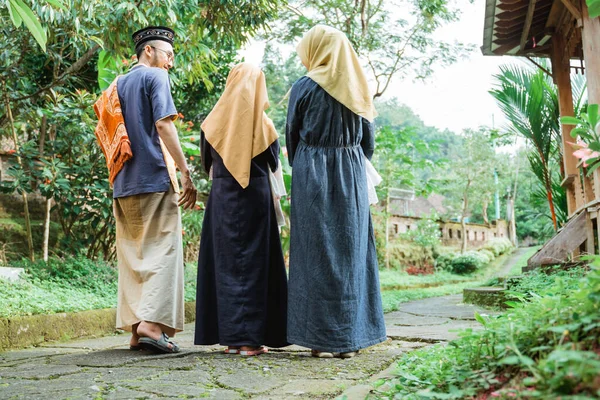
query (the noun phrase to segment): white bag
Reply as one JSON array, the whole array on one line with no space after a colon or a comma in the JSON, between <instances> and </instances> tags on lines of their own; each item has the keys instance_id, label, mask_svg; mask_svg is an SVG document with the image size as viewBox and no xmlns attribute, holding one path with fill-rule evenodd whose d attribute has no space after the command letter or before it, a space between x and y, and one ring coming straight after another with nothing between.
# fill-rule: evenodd
<instances>
[{"instance_id":1,"label":"white bag","mask_svg":"<svg viewBox=\"0 0 600 400\"><path fill-rule=\"evenodd\" d=\"M277 170L273 173L269 167L269 178L275 210L276 217L277 221L279 227L285 226L286 222L284 214L281 205L280 198L287 195L287 192L285 187L285 183L283 178L282 167L279 161Z\"/></svg>"},{"instance_id":2,"label":"white bag","mask_svg":"<svg viewBox=\"0 0 600 400\"><path fill-rule=\"evenodd\" d=\"M379 185L382 181L381 177L375 169L370 161L364 156L367 181L368 194L369 204L374 204L378 203L378 199L376 191L375 186Z\"/></svg>"}]
</instances>

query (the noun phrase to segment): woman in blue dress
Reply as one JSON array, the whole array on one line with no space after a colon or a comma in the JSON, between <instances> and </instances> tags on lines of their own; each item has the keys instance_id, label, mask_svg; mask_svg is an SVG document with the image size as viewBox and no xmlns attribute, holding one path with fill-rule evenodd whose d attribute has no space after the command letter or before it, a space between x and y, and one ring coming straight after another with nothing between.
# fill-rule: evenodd
<instances>
[{"instance_id":1,"label":"woman in blue dress","mask_svg":"<svg viewBox=\"0 0 600 400\"><path fill-rule=\"evenodd\" d=\"M286 143L289 161L293 169L291 199L291 236L288 293L288 342L311 348L313 356L327 358L337 355L343 358L353 357L358 350L385 341L386 335L380 293L376 250L368 197L367 183L364 159L372 156L374 149L374 128L372 122L376 114L368 88L365 74L349 41L342 32L327 26L317 25L304 36L297 48L298 54L308 73L293 85L290 95L286 132Z\"/></svg>"}]
</instances>

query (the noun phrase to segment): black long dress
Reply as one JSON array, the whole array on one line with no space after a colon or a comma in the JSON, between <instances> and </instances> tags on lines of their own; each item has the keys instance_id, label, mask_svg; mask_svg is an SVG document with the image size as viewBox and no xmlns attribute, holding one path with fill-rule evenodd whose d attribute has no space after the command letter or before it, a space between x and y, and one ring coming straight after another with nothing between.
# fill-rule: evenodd
<instances>
[{"instance_id":1,"label":"black long dress","mask_svg":"<svg viewBox=\"0 0 600 400\"><path fill-rule=\"evenodd\" d=\"M268 168L276 170L280 148L277 140L266 151L252 159L250 183L244 190L225 167L221 158L207 141L202 133L201 142L203 166L208 173L212 165L213 182L205 212L200 247L197 283L195 345L221 344L227 346L257 346L282 347L288 345L286 337L287 313L287 278L270 186Z\"/></svg>"}]
</instances>

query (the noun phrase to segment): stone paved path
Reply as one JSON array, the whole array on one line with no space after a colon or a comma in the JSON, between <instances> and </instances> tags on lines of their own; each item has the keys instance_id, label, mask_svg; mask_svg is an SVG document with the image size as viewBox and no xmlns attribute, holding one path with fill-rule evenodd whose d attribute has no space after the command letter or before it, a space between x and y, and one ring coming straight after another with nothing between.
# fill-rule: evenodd
<instances>
[{"instance_id":1,"label":"stone paved path","mask_svg":"<svg viewBox=\"0 0 600 400\"><path fill-rule=\"evenodd\" d=\"M280 350L272 350L269 354L252 358L223 354L221 346L193 346L193 325L188 325L186 331L178 336L177 340L184 350L176 355L151 355L145 352L128 351L128 336L124 334L100 338L48 344L37 348L0 353L0 399L127 399L150 398L281 399L327 399L344 395L349 399L363 399L369 392L371 383L392 371L395 361L405 352L437 342L450 340L456 337L454 329L478 326L473 317L475 307L461 304L462 296L458 295L416 301L402 305L401 310L385 315L389 337L386 342L363 351L354 359L317 359L310 357L309 349L293 346Z\"/></svg>"}]
</instances>

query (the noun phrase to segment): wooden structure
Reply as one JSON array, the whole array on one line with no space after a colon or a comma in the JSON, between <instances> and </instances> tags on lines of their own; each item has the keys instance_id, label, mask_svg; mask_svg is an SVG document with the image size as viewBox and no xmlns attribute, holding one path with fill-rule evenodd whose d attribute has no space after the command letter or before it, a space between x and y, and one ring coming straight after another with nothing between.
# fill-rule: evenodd
<instances>
[{"instance_id":1,"label":"wooden structure","mask_svg":"<svg viewBox=\"0 0 600 400\"><path fill-rule=\"evenodd\" d=\"M535 63L532 57L546 57L551 59L552 71L548 71L558 88L560 116L574 116L574 110L570 74L572 70L586 74L589 104L600 104L600 18L590 18L585 0L487 0L482 51L484 55L502 55L526 57ZM562 263L583 253L598 254L600 211L600 171L596 170L592 177L587 177L584 168L572 154L573 150L567 141L573 142L570 133L574 126L562 125L562 140L565 177L562 184L567 192L569 219L566 225L527 263L531 266L537 266Z\"/></svg>"}]
</instances>

